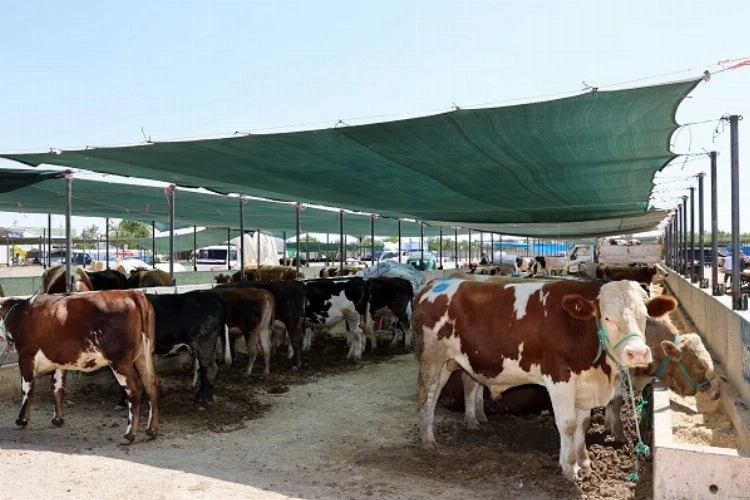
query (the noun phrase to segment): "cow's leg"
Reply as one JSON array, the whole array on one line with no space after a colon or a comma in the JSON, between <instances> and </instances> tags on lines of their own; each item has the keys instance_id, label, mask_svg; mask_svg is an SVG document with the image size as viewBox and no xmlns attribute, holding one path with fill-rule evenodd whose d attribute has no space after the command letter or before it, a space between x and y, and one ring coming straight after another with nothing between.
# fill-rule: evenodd
<instances>
[{"instance_id":1,"label":"cow's leg","mask_svg":"<svg viewBox=\"0 0 750 500\"><path fill-rule=\"evenodd\" d=\"M245 324L245 330L244 337L248 353L248 364L244 374L249 377L251 374L258 352L259 338L257 328L252 328Z\"/></svg>"},{"instance_id":2,"label":"cow's leg","mask_svg":"<svg viewBox=\"0 0 750 500\"><path fill-rule=\"evenodd\" d=\"M438 449L434 437L434 417L435 407L441 391L450 376L452 370L448 367L452 360L443 361L438 364L425 360L431 358L423 354L423 360L420 361L420 365L418 377L418 403L420 411L420 435L424 448L429 449Z\"/></svg>"},{"instance_id":3,"label":"cow's leg","mask_svg":"<svg viewBox=\"0 0 750 500\"><path fill-rule=\"evenodd\" d=\"M232 363L233 359L233 353L231 347L230 331L229 326L225 323L224 328L223 344L224 346L222 351L225 365L229 367ZM219 342L219 339L217 339L217 346Z\"/></svg>"},{"instance_id":4,"label":"cow's leg","mask_svg":"<svg viewBox=\"0 0 750 500\"><path fill-rule=\"evenodd\" d=\"M464 419L468 429L474 430L479 428L479 422L485 423L488 422L484 409L483 386L471 377L465 370L462 374L462 379L464 391L464 396L465 414Z\"/></svg>"},{"instance_id":5,"label":"cow's leg","mask_svg":"<svg viewBox=\"0 0 750 500\"><path fill-rule=\"evenodd\" d=\"M53 388L55 412L51 423L56 426L61 426L64 422L62 398L63 400L64 385L67 371L59 369L54 371L53 376Z\"/></svg>"},{"instance_id":6,"label":"cow's leg","mask_svg":"<svg viewBox=\"0 0 750 500\"><path fill-rule=\"evenodd\" d=\"M568 383L548 383L547 388L552 403L556 424L560 437L560 449L559 462L564 476L569 480L575 480L579 468L577 461L576 450L574 446L574 437L579 426L577 418L577 411L575 405L575 380L571 379Z\"/></svg>"},{"instance_id":7,"label":"cow's leg","mask_svg":"<svg viewBox=\"0 0 750 500\"><path fill-rule=\"evenodd\" d=\"M158 398L159 388L159 380L155 368L153 357L148 353L148 349L145 349L134 362L135 368L142 384L149 402L149 416L147 424L146 434L151 438L155 438L158 434L159 420Z\"/></svg>"},{"instance_id":8,"label":"cow's leg","mask_svg":"<svg viewBox=\"0 0 750 500\"><path fill-rule=\"evenodd\" d=\"M19 360L19 366L21 374L22 400L19 415L15 423L21 428L24 428L28 423L30 416L30 412L31 402L33 395L35 383L33 363L26 360Z\"/></svg>"},{"instance_id":9,"label":"cow's leg","mask_svg":"<svg viewBox=\"0 0 750 500\"><path fill-rule=\"evenodd\" d=\"M605 432L613 435L616 442L626 442L621 419L621 410L623 402L622 397L621 385L618 381L615 385L615 393L613 397L607 405L605 409Z\"/></svg>"},{"instance_id":10,"label":"cow's leg","mask_svg":"<svg viewBox=\"0 0 750 500\"><path fill-rule=\"evenodd\" d=\"M370 336L371 352L374 352L377 347L377 337L376 332L374 327L374 323L368 304L365 313L361 318L364 329L365 335Z\"/></svg>"},{"instance_id":11,"label":"cow's leg","mask_svg":"<svg viewBox=\"0 0 750 500\"><path fill-rule=\"evenodd\" d=\"M213 357L210 353L206 353L203 349L198 349L197 346L192 349L199 365L200 381L200 385L195 397L196 402L203 405L210 403L213 399L213 395L216 377L218 371L218 367Z\"/></svg>"},{"instance_id":12,"label":"cow's leg","mask_svg":"<svg viewBox=\"0 0 750 500\"><path fill-rule=\"evenodd\" d=\"M351 343L349 351L347 355L347 359L361 360L365 342L363 335L363 332L360 326L360 318L358 313L351 313L345 312L345 319L348 331L351 335Z\"/></svg>"},{"instance_id":13,"label":"cow's leg","mask_svg":"<svg viewBox=\"0 0 750 500\"><path fill-rule=\"evenodd\" d=\"M591 470L591 463L587 451L585 439L586 432L590 424L591 410L576 408L576 418L577 424L575 433L573 439L573 444L575 451L577 462L583 470Z\"/></svg>"},{"instance_id":14,"label":"cow's leg","mask_svg":"<svg viewBox=\"0 0 750 500\"><path fill-rule=\"evenodd\" d=\"M111 368L115 377L120 385L125 391L127 396L128 412L128 424L126 428L126 432L123 437L127 441L122 444L129 444L133 442L137 433L140 417L140 407L142 387L133 365L126 365L115 367L114 364Z\"/></svg>"},{"instance_id":15,"label":"cow's leg","mask_svg":"<svg viewBox=\"0 0 750 500\"><path fill-rule=\"evenodd\" d=\"M299 369L301 366L302 338L302 325L301 321L296 325L293 324L288 326L288 333L290 340L290 345L292 346L293 358L293 369Z\"/></svg>"},{"instance_id":16,"label":"cow's leg","mask_svg":"<svg viewBox=\"0 0 750 500\"><path fill-rule=\"evenodd\" d=\"M267 321L262 323L257 335L264 360L264 373L263 371L264 378L270 374L271 350L271 336L269 323Z\"/></svg>"},{"instance_id":17,"label":"cow's leg","mask_svg":"<svg viewBox=\"0 0 750 500\"><path fill-rule=\"evenodd\" d=\"M312 333L312 329L308 324L305 328L305 331L303 339L302 348L305 351L309 351L311 350L313 331Z\"/></svg>"}]
</instances>

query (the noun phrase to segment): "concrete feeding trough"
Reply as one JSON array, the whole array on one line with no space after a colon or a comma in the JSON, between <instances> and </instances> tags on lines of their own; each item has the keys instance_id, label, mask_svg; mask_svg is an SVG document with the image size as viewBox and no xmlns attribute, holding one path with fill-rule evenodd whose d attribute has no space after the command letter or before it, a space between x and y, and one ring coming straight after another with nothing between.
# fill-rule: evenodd
<instances>
[{"instance_id":1,"label":"concrete feeding trough","mask_svg":"<svg viewBox=\"0 0 750 500\"><path fill-rule=\"evenodd\" d=\"M736 439L737 448L728 448L706 445L682 443L677 441L673 427L673 418L670 400L670 392L666 385L659 382L654 384L653 399L653 475L654 499L691 499L750 498L750 487L748 481L750 471L750 413L738 394L729 383L723 383L720 404L721 409L731 422ZM722 375L717 367L717 377Z\"/></svg>"}]
</instances>

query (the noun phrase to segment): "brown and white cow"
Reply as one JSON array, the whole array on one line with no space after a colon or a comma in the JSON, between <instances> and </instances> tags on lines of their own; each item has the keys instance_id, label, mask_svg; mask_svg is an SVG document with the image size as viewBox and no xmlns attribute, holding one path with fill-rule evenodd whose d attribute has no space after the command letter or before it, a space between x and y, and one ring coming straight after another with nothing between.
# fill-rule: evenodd
<instances>
[{"instance_id":1,"label":"brown and white cow","mask_svg":"<svg viewBox=\"0 0 750 500\"><path fill-rule=\"evenodd\" d=\"M152 438L157 435L159 422L158 403L158 381L153 362L155 321L153 309L142 293L137 291L112 290L68 295L38 295L28 299L9 298L0 302L0 315L4 320L4 334L15 345L22 382L22 403L16 425L23 428L28 424L35 379L39 375L54 372L54 389L55 411L52 423L58 427L64 423L62 403L65 370L89 372L108 365L127 395L129 412L128 424L124 438L128 444L135 439L139 425L142 390L146 392L150 405L149 419L146 434Z\"/></svg>"},{"instance_id":2,"label":"brown and white cow","mask_svg":"<svg viewBox=\"0 0 750 500\"><path fill-rule=\"evenodd\" d=\"M275 300L273 294L267 290L252 288L215 288L205 292L219 295L224 303L229 334L236 335L244 335L249 357L245 375L250 376L258 351L258 345L260 345L264 360L264 377L270 373L271 344L271 330L275 317ZM225 362L230 365L232 360L231 351L233 336L224 341Z\"/></svg>"},{"instance_id":3,"label":"brown and white cow","mask_svg":"<svg viewBox=\"0 0 750 500\"><path fill-rule=\"evenodd\" d=\"M413 322L417 357L419 361L418 394L421 439L426 448L436 448L433 428L435 407L441 390L453 370L464 369L475 380L490 387L493 394L518 385L531 383L545 386L550 396L561 441L559 462L566 478L573 479L581 467L590 468L590 462L585 445L585 433L592 408L606 405L612 399L618 367L648 366L652 359L644 335L647 316L660 316L674 309L677 303L672 298L661 296L649 300L636 282L624 281L605 283L565 280L551 282L501 283L438 279L429 283L416 297Z\"/></svg>"},{"instance_id":4,"label":"brown and white cow","mask_svg":"<svg viewBox=\"0 0 750 500\"><path fill-rule=\"evenodd\" d=\"M66 285L65 281L66 265L56 265L45 270L42 276L41 293L45 293L49 294L66 292ZM94 291L94 288L87 274L82 268L73 266L71 269L71 280L73 281L72 292Z\"/></svg>"},{"instance_id":5,"label":"brown and white cow","mask_svg":"<svg viewBox=\"0 0 750 500\"><path fill-rule=\"evenodd\" d=\"M359 272L364 270L368 266L362 265L348 265L341 268L337 266L325 267L321 268L319 273L319 277L324 278L340 277L351 276L355 276Z\"/></svg>"},{"instance_id":6,"label":"brown and white cow","mask_svg":"<svg viewBox=\"0 0 750 500\"><path fill-rule=\"evenodd\" d=\"M297 272L296 267L286 266L278 266L262 265L257 267L253 266L245 266L245 280L250 281L259 281L263 280L270 281L277 281L294 280L305 276L301 273ZM236 282L241 281L241 272L239 271L232 275L231 282Z\"/></svg>"}]
</instances>

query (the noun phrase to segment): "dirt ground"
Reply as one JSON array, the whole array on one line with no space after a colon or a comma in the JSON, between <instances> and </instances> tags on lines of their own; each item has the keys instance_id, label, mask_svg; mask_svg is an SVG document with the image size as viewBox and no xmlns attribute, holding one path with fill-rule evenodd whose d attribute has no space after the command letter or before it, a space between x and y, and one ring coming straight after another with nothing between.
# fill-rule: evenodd
<instances>
[{"instance_id":1,"label":"dirt ground","mask_svg":"<svg viewBox=\"0 0 750 500\"><path fill-rule=\"evenodd\" d=\"M142 427L135 443L127 448L118 445L126 423L126 412L114 409L118 394L114 384L83 384L82 379L70 378L64 427L51 426L52 402L48 390L36 391L29 428L17 431L14 427L20 396L0 400L0 498L217 498L223 494L238 498L298 498L353 499L392 498L424 500L466 498L651 498L651 462L642 463L639 483L626 482L625 477L633 468L632 446L617 445L602 433L602 417L597 415L587 438L594 470L573 484L563 479L558 464L559 438L551 415L490 415L490 422L477 431L465 430L461 414L438 409L436 433L441 449L438 453L423 451L418 441L416 398L417 363L412 353L388 351L385 345L359 363L346 361L343 338L317 338L312 353L304 357L303 369L295 373L281 354L273 359L271 376L265 382L255 375L248 381L241 374L242 358L229 370L221 366L215 402L205 409L193 404L188 371L162 373L161 426L159 439L147 441Z\"/></svg>"}]
</instances>

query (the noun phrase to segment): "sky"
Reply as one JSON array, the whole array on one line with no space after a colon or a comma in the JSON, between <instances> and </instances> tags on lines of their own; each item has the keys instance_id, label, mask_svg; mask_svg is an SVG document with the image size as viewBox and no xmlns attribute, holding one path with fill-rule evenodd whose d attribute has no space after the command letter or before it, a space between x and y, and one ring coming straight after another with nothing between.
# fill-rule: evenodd
<instances>
[{"instance_id":1,"label":"sky","mask_svg":"<svg viewBox=\"0 0 750 500\"><path fill-rule=\"evenodd\" d=\"M721 71L732 64L719 61L750 59L750 1L613 0L508 2L504 1L221 1L98 2L73 0L65 2L18 2L4 8L0 21L0 152L26 152L141 143L147 136L153 141L222 136L237 131L270 131L334 126L338 120L360 123L444 111L453 106L512 104L520 99L541 100L595 86L604 89L650 84L698 76L706 69L713 73L709 82L702 83L678 109L677 122L684 125L673 138L673 152L685 155L657 174L653 204L659 208L674 208L701 171L709 172L709 160L701 155L713 149L719 152L718 184L719 230L731 230L729 128L719 118L732 113L750 117L750 66ZM46 216L0 212L0 225L46 226ZM750 122L739 122L740 165L750 144ZM74 227L104 224L103 219L74 218ZM710 185L706 179L706 230L710 230ZM740 231L750 232L750 213L746 212ZM740 191L740 207L750 202L750 193ZM53 226L62 225L63 216L53 216Z\"/></svg>"}]
</instances>

